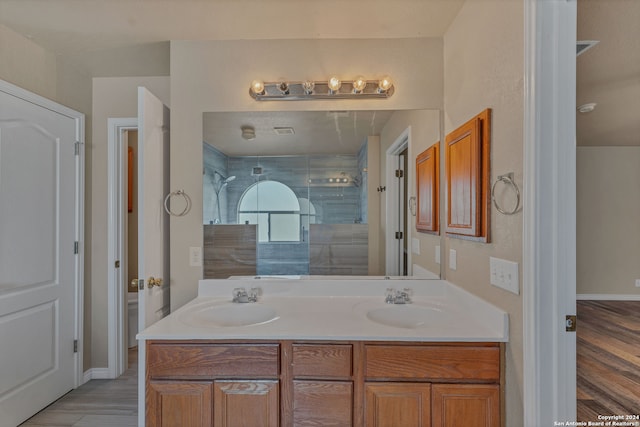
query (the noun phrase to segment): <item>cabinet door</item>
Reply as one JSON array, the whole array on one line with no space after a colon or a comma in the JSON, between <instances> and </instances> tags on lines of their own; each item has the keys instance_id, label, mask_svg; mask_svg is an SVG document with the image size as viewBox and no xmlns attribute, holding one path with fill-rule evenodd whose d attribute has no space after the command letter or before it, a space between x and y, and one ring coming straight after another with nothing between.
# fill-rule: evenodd
<instances>
[{"instance_id":1,"label":"cabinet door","mask_svg":"<svg viewBox=\"0 0 640 427\"><path fill-rule=\"evenodd\" d=\"M147 427L202 427L211 425L213 410L213 382L188 382L150 381L147 393L148 404L146 418Z\"/></svg>"},{"instance_id":2,"label":"cabinet door","mask_svg":"<svg viewBox=\"0 0 640 427\"><path fill-rule=\"evenodd\" d=\"M431 390L431 385L427 383L365 383L365 427L404 427L408 426L423 427L431 426L430 400Z\"/></svg>"},{"instance_id":3,"label":"cabinet door","mask_svg":"<svg viewBox=\"0 0 640 427\"><path fill-rule=\"evenodd\" d=\"M214 427L278 427L279 421L279 386L278 381L214 381Z\"/></svg>"},{"instance_id":4,"label":"cabinet door","mask_svg":"<svg viewBox=\"0 0 640 427\"><path fill-rule=\"evenodd\" d=\"M472 427L500 427L499 385L465 385L461 384L451 385L440 384L442 385L433 385L433 427L455 427L459 426Z\"/></svg>"},{"instance_id":5,"label":"cabinet door","mask_svg":"<svg viewBox=\"0 0 640 427\"><path fill-rule=\"evenodd\" d=\"M417 231L430 232L438 232L439 228L439 142L432 146L416 157L417 200L416 227Z\"/></svg>"},{"instance_id":6,"label":"cabinet door","mask_svg":"<svg viewBox=\"0 0 640 427\"><path fill-rule=\"evenodd\" d=\"M351 382L318 381L305 380L303 381L294 381L294 395L293 399L294 407L293 417L294 421L293 425L297 427L309 426L338 427L350 427L352 423L353 401L353 386Z\"/></svg>"}]
</instances>

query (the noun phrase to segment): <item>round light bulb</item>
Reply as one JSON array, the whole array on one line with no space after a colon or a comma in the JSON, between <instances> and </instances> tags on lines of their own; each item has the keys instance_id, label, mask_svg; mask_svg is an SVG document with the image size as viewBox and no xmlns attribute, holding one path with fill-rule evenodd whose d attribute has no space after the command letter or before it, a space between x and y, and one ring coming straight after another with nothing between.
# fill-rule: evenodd
<instances>
[{"instance_id":1,"label":"round light bulb","mask_svg":"<svg viewBox=\"0 0 640 427\"><path fill-rule=\"evenodd\" d=\"M264 82L260 80L254 80L251 84L251 91L255 94L259 95L264 93Z\"/></svg>"},{"instance_id":2,"label":"round light bulb","mask_svg":"<svg viewBox=\"0 0 640 427\"><path fill-rule=\"evenodd\" d=\"M282 81L278 83L278 88L281 93L282 94L284 95L289 94L289 85L287 82L283 81Z\"/></svg>"},{"instance_id":3,"label":"round light bulb","mask_svg":"<svg viewBox=\"0 0 640 427\"><path fill-rule=\"evenodd\" d=\"M315 86L315 83L312 81L308 80L302 83L302 87L306 95L312 94Z\"/></svg>"},{"instance_id":4,"label":"round light bulb","mask_svg":"<svg viewBox=\"0 0 640 427\"><path fill-rule=\"evenodd\" d=\"M392 87L393 83L390 77L388 76L383 76L379 81L378 88L379 92L385 92L389 90Z\"/></svg>"},{"instance_id":5,"label":"round light bulb","mask_svg":"<svg viewBox=\"0 0 640 427\"><path fill-rule=\"evenodd\" d=\"M363 91L366 86L367 82L363 76L358 76L354 79L353 84L353 89L355 93L359 93Z\"/></svg>"},{"instance_id":6,"label":"round light bulb","mask_svg":"<svg viewBox=\"0 0 640 427\"><path fill-rule=\"evenodd\" d=\"M328 80L328 81L327 85L331 92L337 92L340 88L342 84L342 82L337 77L333 76Z\"/></svg>"}]
</instances>

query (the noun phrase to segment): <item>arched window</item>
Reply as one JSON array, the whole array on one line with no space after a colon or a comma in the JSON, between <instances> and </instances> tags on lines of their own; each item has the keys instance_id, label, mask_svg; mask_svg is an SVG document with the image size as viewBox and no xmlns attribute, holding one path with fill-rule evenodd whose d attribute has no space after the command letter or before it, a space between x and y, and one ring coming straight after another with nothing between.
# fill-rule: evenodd
<instances>
[{"instance_id":1,"label":"arched window","mask_svg":"<svg viewBox=\"0 0 640 427\"><path fill-rule=\"evenodd\" d=\"M248 188L241 197L238 206L238 223L258 224L258 242L291 242L300 241L300 204L296 195L288 186L276 181L261 181Z\"/></svg>"}]
</instances>

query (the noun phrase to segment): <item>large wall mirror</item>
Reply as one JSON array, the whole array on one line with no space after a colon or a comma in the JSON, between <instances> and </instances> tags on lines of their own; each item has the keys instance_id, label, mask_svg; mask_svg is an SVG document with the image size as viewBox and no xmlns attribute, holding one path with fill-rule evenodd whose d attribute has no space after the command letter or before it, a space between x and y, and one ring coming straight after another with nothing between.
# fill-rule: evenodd
<instances>
[{"instance_id":1,"label":"large wall mirror","mask_svg":"<svg viewBox=\"0 0 640 427\"><path fill-rule=\"evenodd\" d=\"M349 111L215 112L203 114L203 188L204 278L225 278L231 276L311 275L352 276L417 276L429 278L441 278L440 266L436 261L440 235L419 233L415 227L415 211L412 198L415 194L415 157L439 140L440 114L436 109L410 111ZM396 169L405 171L396 175Z\"/></svg>"}]
</instances>

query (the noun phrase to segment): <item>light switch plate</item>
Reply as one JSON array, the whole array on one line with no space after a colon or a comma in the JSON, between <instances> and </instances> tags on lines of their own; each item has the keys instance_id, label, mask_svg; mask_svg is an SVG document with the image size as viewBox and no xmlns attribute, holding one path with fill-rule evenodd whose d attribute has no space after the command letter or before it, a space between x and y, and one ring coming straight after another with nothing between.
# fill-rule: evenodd
<instances>
[{"instance_id":1,"label":"light switch plate","mask_svg":"<svg viewBox=\"0 0 640 427\"><path fill-rule=\"evenodd\" d=\"M441 264L441 248L439 245L435 247L435 261L437 264Z\"/></svg>"},{"instance_id":2,"label":"light switch plate","mask_svg":"<svg viewBox=\"0 0 640 427\"><path fill-rule=\"evenodd\" d=\"M412 252L417 255L420 255L420 240L417 238L412 238Z\"/></svg>"},{"instance_id":3,"label":"light switch plate","mask_svg":"<svg viewBox=\"0 0 640 427\"><path fill-rule=\"evenodd\" d=\"M200 247L190 247L189 250L189 263L191 267L201 267L202 265L202 248Z\"/></svg>"},{"instance_id":4,"label":"light switch plate","mask_svg":"<svg viewBox=\"0 0 640 427\"><path fill-rule=\"evenodd\" d=\"M640 287L640 279L636 279L635 281L635 285L636 287Z\"/></svg>"},{"instance_id":5,"label":"light switch plate","mask_svg":"<svg viewBox=\"0 0 640 427\"><path fill-rule=\"evenodd\" d=\"M519 267L518 263L493 257L490 257L490 283L495 286L513 293L519 296Z\"/></svg>"},{"instance_id":6,"label":"light switch plate","mask_svg":"<svg viewBox=\"0 0 640 427\"><path fill-rule=\"evenodd\" d=\"M458 269L457 268L457 254L456 250L452 249L450 249L449 252L449 269L454 270Z\"/></svg>"}]
</instances>

